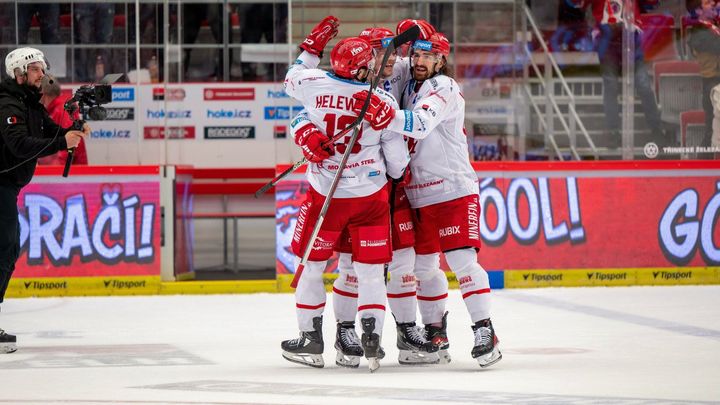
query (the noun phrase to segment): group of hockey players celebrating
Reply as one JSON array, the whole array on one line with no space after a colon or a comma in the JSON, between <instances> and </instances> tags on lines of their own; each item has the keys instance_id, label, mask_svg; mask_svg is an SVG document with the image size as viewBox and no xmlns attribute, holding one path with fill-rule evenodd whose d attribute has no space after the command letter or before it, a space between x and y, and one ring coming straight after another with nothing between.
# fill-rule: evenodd
<instances>
[{"instance_id":1,"label":"group of hockey players celebrating","mask_svg":"<svg viewBox=\"0 0 720 405\"><path fill-rule=\"evenodd\" d=\"M397 25L396 35L418 25L418 39L395 49L393 32L386 28L367 28L356 37L343 38L331 49L330 62L332 72L318 69L326 44L338 34L339 20L329 15L314 28L300 46L302 52L288 71L284 83L287 94L303 103L304 108L291 122L293 137L308 161L307 177L310 186L299 212L292 242L297 267L303 266L295 294L300 337L282 342L283 357L292 362L323 368L322 313L327 300L322 275L334 251L339 253L339 275L333 286L333 306L337 324L336 343L336 365L357 368L363 355L374 372L385 355L381 342L387 302L397 325L397 344L400 364L434 364L450 362L445 305L448 295L448 281L440 266L440 251L458 280L461 293L473 324L474 346L470 354L485 368L502 359L490 316L490 290L488 276L476 259L480 247L478 178L470 163L464 125L464 100L457 82L446 74L450 45L446 37L425 20L403 20ZM349 132L339 139L335 136L362 117L354 145ZM330 197L330 205L321 219L321 205ZM361 337L356 333L355 320L359 316ZM424 327L415 323L418 308ZM391 52L385 66L380 66L386 52ZM336 190L332 185L335 175L340 175ZM309 248L306 264L300 261ZM343 168L343 154L349 154ZM377 80L377 89L370 85Z\"/></svg>"}]
</instances>

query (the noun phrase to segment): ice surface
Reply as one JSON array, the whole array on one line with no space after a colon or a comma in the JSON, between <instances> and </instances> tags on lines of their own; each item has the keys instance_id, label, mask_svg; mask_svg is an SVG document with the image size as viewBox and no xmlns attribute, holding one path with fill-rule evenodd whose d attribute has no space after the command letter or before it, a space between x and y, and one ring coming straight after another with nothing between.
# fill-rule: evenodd
<instances>
[{"instance_id":1,"label":"ice surface","mask_svg":"<svg viewBox=\"0 0 720 405\"><path fill-rule=\"evenodd\" d=\"M505 404L616 404L720 403L720 286L678 287L548 288L493 291L493 323L501 341L503 361L483 371L470 356L472 341L471 323L457 290L451 292L448 302L452 364L440 366L399 366L393 326L389 314L383 342L388 355L377 372L371 375L364 359L359 369L345 369L334 366L334 322L330 295L325 313L325 369L314 369L288 362L281 357L280 341L297 336L293 295L287 294L10 299L1 306L0 327L18 336L18 352L0 356L0 403L159 404L437 404L470 403Z\"/></svg>"}]
</instances>

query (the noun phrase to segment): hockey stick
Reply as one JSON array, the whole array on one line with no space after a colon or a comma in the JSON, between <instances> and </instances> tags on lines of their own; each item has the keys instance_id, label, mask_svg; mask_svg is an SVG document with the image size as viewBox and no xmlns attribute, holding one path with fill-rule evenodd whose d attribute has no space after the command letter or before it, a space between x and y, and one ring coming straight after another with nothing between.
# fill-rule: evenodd
<instances>
[{"instance_id":1,"label":"hockey stick","mask_svg":"<svg viewBox=\"0 0 720 405\"><path fill-rule=\"evenodd\" d=\"M311 235L304 250L303 256L291 283L291 288L296 288L303 271L306 264L315 241L320 230L331 201L343 172L350 154L358 137L360 127L362 125L365 113L369 107L372 94L380 80L380 73L374 79L371 84L368 95L356 121L352 124L353 132L342 158L332 182ZM418 38L420 30L418 26L413 26L397 36L391 41L387 48L381 63L378 72L382 72L390 56L398 46L408 42L414 41Z\"/></svg>"},{"instance_id":2,"label":"hockey stick","mask_svg":"<svg viewBox=\"0 0 720 405\"><path fill-rule=\"evenodd\" d=\"M385 66L390 54L399 46L408 42L413 42L418 38L420 30L419 27L414 25L414 26L394 37L387 47L385 55L381 64L381 68ZM301 166L308 162L305 157L281 173L277 175L269 182L255 192L255 198L257 198L266 192L284 178L296 170ZM361 113L353 122L330 139L324 146L332 146L335 142L348 133L361 123L365 112L369 106L368 98L363 106ZM380 74L378 74L371 84L370 94L380 81ZM383 71L381 69L377 72Z\"/></svg>"}]
</instances>

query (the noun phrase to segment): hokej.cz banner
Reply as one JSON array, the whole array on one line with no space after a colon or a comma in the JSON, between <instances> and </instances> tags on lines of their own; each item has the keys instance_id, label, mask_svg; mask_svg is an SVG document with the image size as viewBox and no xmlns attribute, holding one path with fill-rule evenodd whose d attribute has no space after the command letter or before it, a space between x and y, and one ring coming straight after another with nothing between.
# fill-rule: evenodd
<instances>
[{"instance_id":1,"label":"hokej.cz banner","mask_svg":"<svg viewBox=\"0 0 720 405\"><path fill-rule=\"evenodd\" d=\"M543 171L536 178L532 172L479 172L481 214L479 220L483 246L478 253L478 261L489 271L508 270L618 269L638 268L707 267L720 266L720 176L711 172L675 170ZM290 244L298 210L308 185L298 174L293 179L281 182L276 189L277 211L277 270L279 274L292 273L294 268ZM337 271L333 261L328 267L327 272Z\"/></svg>"}]
</instances>

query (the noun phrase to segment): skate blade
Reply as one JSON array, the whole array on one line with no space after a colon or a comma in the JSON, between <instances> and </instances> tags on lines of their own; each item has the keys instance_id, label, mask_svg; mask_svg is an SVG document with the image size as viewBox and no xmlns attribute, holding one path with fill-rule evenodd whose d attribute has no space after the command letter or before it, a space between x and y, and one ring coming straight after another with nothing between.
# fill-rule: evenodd
<instances>
[{"instance_id":1,"label":"skate blade","mask_svg":"<svg viewBox=\"0 0 720 405\"><path fill-rule=\"evenodd\" d=\"M416 352L408 350L399 350L398 362L403 365L414 365L433 364L437 364L440 362L440 358L438 354L434 353Z\"/></svg>"},{"instance_id":2,"label":"skate blade","mask_svg":"<svg viewBox=\"0 0 720 405\"><path fill-rule=\"evenodd\" d=\"M343 367L352 368L358 368L360 363L360 356L354 356L346 355L338 351L336 357L336 365Z\"/></svg>"},{"instance_id":3,"label":"skate blade","mask_svg":"<svg viewBox=\"0 0 720 405\"><path fill-rule=\"evenodd\" d=\"M373 373L380 367L379 359L376 357L369 357L371 358L367 358L370 372Z\"/></svg>"},{"instance_id":4,"label":"skate blade","mask_svg":"<svg viewBox=\"0 0 720 405\"><path fill-rule=\"evenodd\" d=\"M324 361L322 355L316 354L300 354L283 351L282 356L287 360L291 362L308 366L316 368L324 368Z\"/></svg>"},{"instance_id":5,"label":"skate blade","mask_svg":"<svg viewBox=\"0 0 720 405\"><path fill-rule=\"evenodd\" d=\"M496 346L491 353L478 357L477 360L481 368L485 368L489 367L498 362L502 359L502 355L498 347Z\"/></svg>"},{"instance_id":6,"label":"skate blade","mask_svg":"<svg viewBox=\"0 0 720 405\"><path fill-rule=\"evenodd\" d=\"M439 359L439 363L442 364L449 364L451 361L451 356L448 350L446 349L442 349L438 351Z\"/></svg>"},{"instance_id":7,"label":"skate blade","mask_svg":"<svg viewBox=\"0 0 720 405\"><path fill-rule=\"evenodd\" d=\"M4 344L0 344L0 354L7 354L15 352L17 349L17 347L15 343L2 343Z\"/></svg>"}]
</instances>

